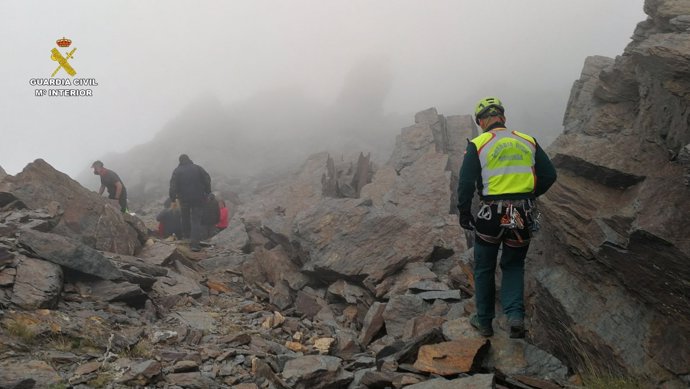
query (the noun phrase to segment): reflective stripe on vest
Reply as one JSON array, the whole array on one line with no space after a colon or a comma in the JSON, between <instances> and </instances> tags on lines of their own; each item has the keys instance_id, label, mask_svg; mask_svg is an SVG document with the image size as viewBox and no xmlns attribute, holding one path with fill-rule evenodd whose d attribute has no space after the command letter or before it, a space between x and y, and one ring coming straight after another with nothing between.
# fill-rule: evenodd
<instances>
[{"instance_id":1,"label":"reflective stripe on vest","mask_svg":"<svg viewBox=\"0 0 690 389\"><path fill-rule=\"evenodd\" d=\"M472 140L477 149L481 166L482 184L483 182L482 196L534 192L536 177L534 173L536 142L533 137L516 131L510 131L506 129L494 129L480 135Z\"/></svg>"}]
</instances>

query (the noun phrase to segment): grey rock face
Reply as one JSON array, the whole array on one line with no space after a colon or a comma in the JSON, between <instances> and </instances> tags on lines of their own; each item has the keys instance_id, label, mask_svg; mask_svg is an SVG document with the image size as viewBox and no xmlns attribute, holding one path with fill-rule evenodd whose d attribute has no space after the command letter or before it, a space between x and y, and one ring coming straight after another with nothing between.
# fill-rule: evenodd
<instances>
[{"instance_id":1,"label":"grey rock face","mask_svg":"<svg viewBox=\"0 0 690 389\"><path fill-rule=\"evenodd\" d=\"M685 31L684 22L690 14L690 2L668 0L646 0L644 9L651 18L637 26L634 39L616 60L596 56L587 59L580 79L574 84L564 120L565 132L553 144L549 150L559 171L558 183L540 200L546 227L534 243L529 281L534 292L528 305L534 318L535 341L575 367L581 366L585 357L611 371L648 377L655 385L662 381L680 384L682 376L689 373L690 356L672 345L690 338L690 307L685 300L690 293L688 264L690 260L690 228L686 220L690 212L686 180L689 172L684 162L684 147L690 143L688 120L690 85L690 35ZM675 328L673 339L661 335L663 328Z\"/></svg>"},{"instance_id":2,"label":"grey rock face","mask_svg":"<svg viewBox=\"0 0 690 389\"><path fill-rule=\"evenodd\" d=\"M587 123L591 115L593 108L592 96L598 85L598 75L604 69L612 65L614 60L610 58L601 56L593 56L586 59L581 74L580 79L575 81L571 91L564 118L563 124L565 133L573 132L582 132L587 127Z\"/></svg>"},{"instance_id":3,"label":"grey rock face","mask_svg":"<svg viewBox=\"0 0 690 389\"><path fill-rule=\"evenodd\" d=\"M646 0L644 6L644 10L651 18L653 23L657 30L665 32L674 31L678 31L677 27L672 21L680 16L690 15L690 6L685 1L679 0Z\"/></svg>"},{"instance_id":4,"label":"grey rock face","mask_svg":"<svg viewBox=\"0 0 690 389\"><path fill-rule=\"evenodd\" d=\"M28 309L47 308L51 309L56 307L62 290L63 274L61 267L53 263L38 259L23 257L17 269L12 292L12 303L24 309Z\"/></svg>"}]
</instances>

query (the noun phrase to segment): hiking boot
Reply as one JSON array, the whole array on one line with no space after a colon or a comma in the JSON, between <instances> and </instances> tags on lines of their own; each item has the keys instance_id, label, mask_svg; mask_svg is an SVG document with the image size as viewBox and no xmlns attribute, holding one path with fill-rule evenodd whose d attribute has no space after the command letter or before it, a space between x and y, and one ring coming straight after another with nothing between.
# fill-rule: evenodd
<instances>
[{"instance_id":1,"label":"hiking boot","mask_svg":"<svg viewBox=\"0 0 690 389\"><path fill-rule=\"evenodd\" d=\"M524 320L521 318L509 318L508 321L509 330L510 338L525 338L525 333Z\"/></svg>"},{"instance_id":2,"label":"hiking boot","mask_svg":"<svg viewBox=\"0 0 690 389\"><path fill-rule=\"evenodd\" d=\"M485 326L480 323L477 315L473 314L470 318L470 323L479 333L481 335L485 337L490 337L493 335L493 331L492 326Z\"/></svg>"}]
</instances>

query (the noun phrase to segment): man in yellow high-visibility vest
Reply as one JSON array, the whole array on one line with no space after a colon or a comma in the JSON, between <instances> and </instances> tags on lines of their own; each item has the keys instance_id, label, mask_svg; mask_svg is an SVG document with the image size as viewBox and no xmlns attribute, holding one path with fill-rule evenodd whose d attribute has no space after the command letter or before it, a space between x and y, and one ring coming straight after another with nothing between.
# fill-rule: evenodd
<instances>
[{"instance_id":1,"label":"man in yellow high-visibility vest","mask_svg":"<svg viewBox=\"0 0 690 389\"><path fill-rule=\"evenodd\" d=\"M535 227L534 200L549 189L556 179L556 171L549 158L533 137L506 128L505 108L497 97L488 97L479 101L475 109L475 120L484 132L468 143L459 177L458 200L459 217L462 228L475 231L474 258L475 299L477 312L471 316L470 323L484 336L493 336L492 322L495 316L495 271L499 249L502 245L501 267L502 277L500 292L501 304L509 326L510 338L521 338L525 336L524 315L524 262L528 249L531 236L531 229ZM480 208L476 218L471 211L472 199L476 188L481 200Z\"/></svg>"}]
</instances>

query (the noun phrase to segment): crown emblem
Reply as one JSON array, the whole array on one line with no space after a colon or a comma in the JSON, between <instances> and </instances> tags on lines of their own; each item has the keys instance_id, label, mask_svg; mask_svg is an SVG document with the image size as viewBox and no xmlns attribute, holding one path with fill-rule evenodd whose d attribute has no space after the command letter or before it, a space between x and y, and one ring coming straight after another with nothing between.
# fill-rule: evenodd
<instances>
[{"instance_id":1,"label":"crown emblem","mask_svg":"<svg viewBox=\"0 0 690 389\"><path fill-rule=\"evenodd\" d=\"M72 42L71 40L64 37L62 39L58 39L56 42L59 47L68 47L70 46Z\"/></svg>"}]
</instances>

